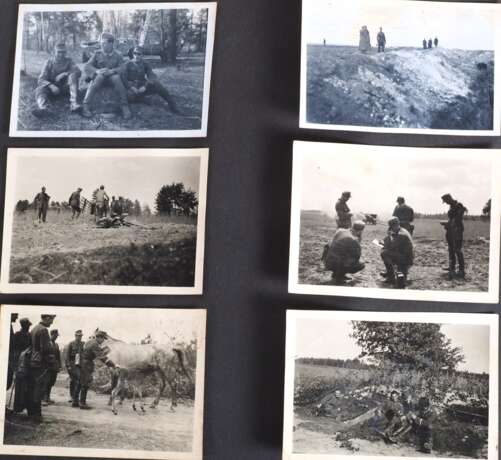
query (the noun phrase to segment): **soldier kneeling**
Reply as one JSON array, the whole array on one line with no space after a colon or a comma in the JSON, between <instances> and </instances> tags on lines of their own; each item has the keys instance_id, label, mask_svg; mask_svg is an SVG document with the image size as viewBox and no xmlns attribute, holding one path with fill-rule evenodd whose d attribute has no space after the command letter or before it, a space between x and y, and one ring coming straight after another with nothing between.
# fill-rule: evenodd
<instances>
[{"instance_id":1,"label":"soldier kneeling","mask_svg":"<svg viewBox=\"0 0 501 460\"><path fill-rule=\"evenodd\" d=\"M70 110L73 112L79 111L82 107L77 101L78 93L78 83L81 75L81 71L71 58L67 56L67 51L65 43L58 43L55 48L55 55L47 60L38 79L38 84L35 93L37 108L32 111L33 115L40 117L44 116L48 110L49 99L69 93L70 99Z\"/></svg>"}]
</instances>

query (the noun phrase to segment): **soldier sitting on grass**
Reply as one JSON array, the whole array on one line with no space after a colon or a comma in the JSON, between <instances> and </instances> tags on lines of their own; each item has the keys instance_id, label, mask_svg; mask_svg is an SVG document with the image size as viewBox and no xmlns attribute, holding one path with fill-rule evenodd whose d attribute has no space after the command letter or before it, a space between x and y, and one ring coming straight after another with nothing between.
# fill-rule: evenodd
<instances>
[{"instance_id":1,"label":"soldier sitting on grass","mask_svg":"<svg viewBox=\"0 0 501 460\"><path fill-rule=\"evenodd\" d=\"M80 111L82 107L77 101L78 91L78 83L81 75L81 71L71 58L67 56L67 51L65 43L58 43L55 48L54 56L50 57L46 62L38 79L38 85L35 91L35 95L37 107L32 112L33 115L40 118L46 115L48 111L49 100L56 97L69 94L70 104L70 111L75 112Z\"/></svg>"},{"instance_id":2,"label":"soldier sitting on grass","mask_svg":"<svg viewBox=\"0 0 501 460\"><path fill-rule=\"evenodd\" d=\"M169 92L159 81L150 64L143 59L143 48L137 45L133 50L133 58L124 65L123 76L124 84L126 88L128 100L132 102L142 101L146 95L157 94L165 100L169 106L170 110L174 113L178 113L177 107L172 97Z\"/></svg>"}]
</instances>

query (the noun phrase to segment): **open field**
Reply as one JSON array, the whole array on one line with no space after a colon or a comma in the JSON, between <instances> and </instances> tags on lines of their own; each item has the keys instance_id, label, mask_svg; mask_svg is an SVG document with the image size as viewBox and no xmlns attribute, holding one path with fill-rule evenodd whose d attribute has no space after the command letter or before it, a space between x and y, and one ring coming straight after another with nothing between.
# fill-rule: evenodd
<instances>
[{"instance_id":1,"label":"open field","mask_svg":"<svg viewBox=\"0 0 501 460\"><path fill-rule=\"evenodd\" d=\"M386 444L371 423L375 408L388 398L378 390L396 388L415 395L420 383L418 373L393 373L384 375L375 369L353 369L300 363L296 361L294 391L294 453L355 455L416 456L428 456L416 450L417 442L412 432L406 435L395 444ZM486 425L488 385L487 380L472 375L469 379L463 375L445 377L438 392L433 403L436 414L433 426L433 447L432 456L463 458L486 458L488 429ZM321 415L316 414L318 405L337 389L342 395L338 398L331 398L328 412ZM458 406L453 404L459 400L467 402L459 406L463 411L483 414L475 418L457 411ZM470 397L478 404L472 405Z\"/></svg>"},{"instance_id":2,"label":"open field","mask_svg":"<svg viewBox=\"0 0 501 460\"><path fill-rule=\"evenodd\" d=\"M145 405L146 412L142 415L133 411L130 400L125 400L122 406L118 406L118 415L114 416L108 404L108 395L99 395L89 390L88 402L94 409L86 411L72 408L68 401L68 387L67 374L60 373L51 395L56 404L42 408L44 421L41 425L30 422L25 415L19 414L7 418L5 424L4 443L18 445L67 447L161 451L172 451L187 452L191 451L194 410L193 405L189 403L179 405L174 412L169 410L169 402L163 399L155 410ZM152 401L146 400L148 404Z\"/></svg>"},{"instance_id":3,"label":"open field","mask_svg":"<svg viewBox=\"0 0 501 460\"><path fill-rule=\"evenodd\" d=\"M358 47L307 45L307 82L306 121L312 123L397 128L417 128L479 130L493 130L494 58L494 51L474 51L439 48L427 50L416 48L388 48L385 53L377 53L374 47L370 53L359 52Z\"/></svg>"},{"instance_id":4,"label":"open field","mask_svg":"<svg viewBox=\"0 0 501 460\"><path fill-rule=\"evenodd\" d=\"M466 266L466 280L448 280L447 273L441 268L448 265L448 252L444 230L437 219L416 219L413 239L415 252L415 261L409 272L408 288L420 290L441 290L488 291L490 221L465 220L464 251ZM335 220L319 212L302 211L300 223L299 280L301 284L321 285L332 284L331 272L325 270L321 257L325 245L330 243L337 228ZM366 268L353 276L353 280L346 285L351 286L376 288L386 286L379 274L385 268L380 257L380 248L371 242L375 239L382 240L388 230L385 222L374 225L366 225L362 238L362 260L366 262Z\"/></svg>"},{"instance_id":5,"label":"open field","mask_svg":"<svg viewBox=\"0 0 501 460\"><path fill-rule=\"evenodd\" d=\"M167 66L158 60L148 59L160 81L169 91L177 104L180 114L173 114L166 103L157 95L147 96L144 102L132 103L130 106L133 116L130 120L122 120L118 98L110 88L105 87L94 100L91 108L95 114L90 120L69 111L69 99L64 96L51 100L50 115L41 120L30 113L36 107L35 92L37 78L49 54L23 50L26 57L26 74L20 76L18 129L44 131L85 130L187 130L200 129L201 125L204 79L204 62L203 55L193 55L185 59L181 59L178 65ZM79 102L83 100L87 85L82 77L80 81L80 93ZM77 53L73 52L74 60L82 67Z\"/></svg>"},{"instance_id":6,"label":"open field","mask_svg":"<svg viewBox=\"0 0 501 460\"><path fill-rule=\"evenodd\" d=\"M131 217L127 220L140 226L112 228L96 228L93 217L84 213L79 220L71 221L71 213L49 211L46 223L37 224L33 210L22 214L15 213L13 221L10 274L10 282L15 283L99 284L112 285L161 286L193 286L194 280L196 245L196 219L176 218L151 218L138 221Z\"/></svg>"}]
</instances>

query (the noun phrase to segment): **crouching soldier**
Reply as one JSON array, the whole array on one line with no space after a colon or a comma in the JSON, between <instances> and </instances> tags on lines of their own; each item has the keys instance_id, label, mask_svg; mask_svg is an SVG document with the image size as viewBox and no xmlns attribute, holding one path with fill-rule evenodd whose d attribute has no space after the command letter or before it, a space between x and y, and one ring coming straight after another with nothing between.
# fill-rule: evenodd
<instances>
[{"instance_id":1,"label":"crouching soldier","mask_svg":"<svg viewBox=\"0 0 501 460\"><path fill-rule=\"evenodd\" d=\"M91 409L86 400L89 387L93 380L93 375L95 366L93 362L97 359L109 367L115 368L115 364L106 357L106 352L101 345L104 341L106 337L106 332L102 331L97 331L95 337L86 342L83 348L81 363L80 377L79 384L75 392L75 395L78 399L78 406L81 409ZM76 401L74 400L72 405L76 407Z\"/></svg>"},{"instance_id":2,"label":"crouching soldier","mask_svg":"<svg viewBox=\"0 0 501 460\"><path fill-rule=\"evenodd\" d=\"M412 421L413 428L418 439L420 452L430 454L432 447L432 434L434 414L428 397L421 397L418 401L416 412L409 413L409 416Z\"/></svg>"},{"instance_id":3,"label":"crouching soldier","mask_svg":"<svg viewBox=\"0 0 501 460\"><path fill-rule=\"evenodd\" d=\"M332 271L332 278L336 284L342 284L349 278L345 277L347 273L356 273L364 269L365 265L360 262L361 252L361 246L360 242L365 225L362 221L355 221L349 229L340 228L335 233L332 241L330 245L326 245L322 258L326 269Z\"/></svg>"},{"instance_id":4,"label":"crouching soldier","mask_svg":"<svg viewBox=\"0 0 501 460\"><path fill-rule=\"evenodd\" d=\"M78 91L78 83L81 75L81 71L71 58L67 56L67 51L65 43L58 43L55 48L55 54L47 60L38 79L38 85L35 92L37 107L31 112L37 117L41 117L47 114L49 101L52 98L67 94L69 93L70 103L70 110L77 113L82 107L77 103Z\"/></svg>"},{"instance_id":5,"label":"crouching soldier","mask_svg":"<svg viewBox=\"0 0 501 460\"><path fill-rule=\"evenodd\" d=\"M380 275L386 279L385 283L395 284L397 288L405 288L409 268L413 263L414 256L412 238L408 231L400 227L399 218L394 217L388 221L389 228L388 234L383 241L383 247L381 251L381 257L387 270Z\"/></svg>"},{"instance_id":6,"label":"crouching soldier","mask_svg":"<svg viewBox=\"0 0 501 460\"><path fill-rule=\"evenodd\" d=\"M120 100L123 118L128 120L132 116L128 105L127 94L121 78L121 74L123 67L123 59L120 53L114 50L114 38L112 34L106 33L101 34L101 50L96 51L85 65L84 70L87 76L91 81L88 87L83 103L83 109L82 114L86 117L92 117L92 113L90 110L90 105L96 93L105 85L109 85L113 87Z\"/></svg>"},{"instance_id":7,"label":"crouching soldier","mask_svg":"<svg viewBox=\"0 0 501 460\"><path fill-rule=\"evenodd\" d=\"M169 106L170 110L174 113L178 113L177 107L173 99L168 91L159 81L150 64L143 59L143 47L136 46L133 51L133 59L129 61L125 64L123 73L125 86L127 91L128 101L133 102L142 100L146 95L157 94L165 100Z\"/></svg>"}]
</instances>

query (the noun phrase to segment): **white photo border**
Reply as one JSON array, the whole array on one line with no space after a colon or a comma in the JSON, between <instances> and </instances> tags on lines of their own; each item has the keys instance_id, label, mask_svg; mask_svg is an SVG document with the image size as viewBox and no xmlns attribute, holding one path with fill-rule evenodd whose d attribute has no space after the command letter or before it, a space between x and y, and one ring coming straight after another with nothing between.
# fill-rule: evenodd
<instances>
[{"instance_id":1,"label":"white photo border","mask_svg":"<svg viewBox=\"0 0 501 460\"><path fill-rule=\"evenodd\" d=\"M293 449L294 401L294 389L297 321L303 319L314 319L330 321L373 321L454 324L481 325L489 326L490 333L489 348L489 387L488 460L497 460L498 450L499 409L498 405L499 389L498 385L499 373L498 365L499 355L499 314L448 313L422 312L412 313L404 312L332 311L317 311L295 310L288 309L286 316L286 340L285 363L284 396L283 460L334 460L355 458L362 460L417 460L423 457L408 457L324 454L294 454Z\"/></svg>"},{"instance_id":2,"label":"white photo border","mask_svg":"<svg viewBox=\"0 0 501 460\"><path fill-rule=\"evenodd\" d=\"M323 130L370 132L375 133L416 134L462 136L501 136L501 64L496 62L501 54L501 12L496 4L486 3L441 2L421 0L412 0L424 4L431 4L435 7L456 9L457 8L479 8L492 9L492 14L495 19L494 81L493 126L491 130L464 130L420 128L394 128L379 127L308 122L306 117L307 99L307 46L306 39L308 26L305 20L305 12L309 6L313 4L316 0L303 0L302 4L301 35L300 80L300 100L299 123L300 128ZM405 4L410 0L379 0L382 9L390 10L395 8L398 3ZM371 3L371 0L349 0L354 7L362 8L364 3Z\"/></svg>"},{"instance_id":3,"label":"white photo border","mask_svg":"<svg viewBox=\"0 0 501 460\"><path fill-rule=\"evenodd\" d=\"M9 136L13 137L38 138L46 137L79 138L173 138L206 137L208 121L210 88L215 32L217 2L193 2L189 3L175 2L163 2L161 3L116 3L94 4L19 4L12 93ZM80 11L92 10L99 11L123 9L127 10L142 9L187 9L204 8L208 9L207 35L204 70L204 80L201 125L200 129L180 130L130 130L110 131L88 130L48 131L36 130L26 130L18 128L19 103L19 96L23 40L24 14L31 12L46 11Z\"/></svg>"},{"instance_id":4,"label":"white photo border","mask_svg":"<svg viewBox=\"0 0 501 460\"><path fill-rule=\"evenodd\" d=\"M10 333L10 313L19 313L20 318L23 314L57 314L62 311L74 311L79 308L87 314L119 313L120 310L137 311L138 315L148 311L168 314L174 312L190 314L197 319L195 326L197 342L197 353L192 448L192 452L171 452L113 449L99 449L40 446L4 445L4 433L5 411L0 411L0 454L40 456L49 456L113 458L123 458L157 460L203 460L203 432L206 334L206 323L207 309L167 308L144 309L140 307L78 307L19 305L0 305L0 329L1 337L8 337ZM0 361L5 364L0 370L0 384L4 390L0 392L0 407L5 407L6 403L7 366L8 358L9 340L1 340L0 345Z\"/></svg>"},{"instance_id":5,"label":"white photo border","mask_svg":"<svg viewBox=\"0 0 501 460\"><path fill-rule=\"evenodd\" d=\"M139 294L162 295L203 295L203 281L207 192L208 166L209 149L205 148L185 149L149 149L127 148L123 149L93 148L9 148L7 154L7 166L5 194L4 215L0 280L0 293L59 293L98 294ZM114 156L121 157L163 157L167 158L196 157L200 158L199 177L198 208L195 263L194 272L194 285L189 287L175 286L132 286L110 285L50 284L11 283L9 278L10 274L13 216L13 210L15 206L13 193L17 173L17 158L33 156L65 156L70 157L74 155L86 155L100 157Z\"/></svg>"},{"instance_id":6,"label":"white photo border","mask_svg":"<svg viewBox=\"0 0 501 460\"><path fill-rule=\"evenodd\" d=\"M441 301L475 303L499 303L499 280L501 213L501 185L499 179L501 175L501 150L491 149L466 149L406 147L384 146L298 141L293 142L293 161L291 207L289 268L289 277L288 292L297 294L330 295L355 297L428 301ZM398 155L403 158L412 156L440 154L440 158L455 157L473 158L477 155L490 158L492 162L491 178L492 202L490 226L489 265L488 292L454 291L378 288L304 284L299 282L300 228L302 187L301 183L302 167L302 160L312 154L331 155L341 153L348 155L352 152L359 152L367 149L367 154L372 156L393 155Z\"/></svg>"}]
</instances>

